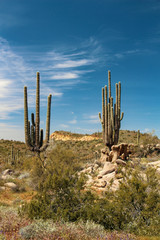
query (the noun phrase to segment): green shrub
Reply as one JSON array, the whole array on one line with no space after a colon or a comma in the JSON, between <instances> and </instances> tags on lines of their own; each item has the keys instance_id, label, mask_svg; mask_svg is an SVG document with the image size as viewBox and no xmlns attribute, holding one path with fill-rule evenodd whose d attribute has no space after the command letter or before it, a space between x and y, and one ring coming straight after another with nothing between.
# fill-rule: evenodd
<instances>
[{"instance_id":1,"label":"green shrub","mask_svg":"<svg viewBox=\"0 0 160 240\"><path fill-rule=\"evenodd\" d=\"M50 235L56 232L56 228L55 224L51 221L38 220L34 222L33 223L26 226L20 229L19 233L23 239L27 240L36 238L39 239L43 239L43 236L48 235L46 234Z\"/></svg>"},{"instance_id":2,"label":"green shrub","mask_svg":"<svg viewBox=\"0 0 160 240\"><path fill-rule=\"evenodd\" d=\"M102 199L97 203L97 207L98 211L94 220L94 221L98 222L103 225L107 228L121 230L125 230L139 234L148 235L160 235L160 191L159 184L155 169L148 168L143 174L136 170L128 170L121 183L119 189L115 193L111 192L106 193L106 198Z\"/></svg>"},{"instance_id":3,"label":"green shrub","mask_svg":"<svg viewBox=\"0 0 160 240\"><path fill-rule=\"evenodd\" d=\"M72 152L57 147L49 156L46 163L46 167L38 177L38 193L32 201L24 206L23 211L27 213L30 218L51 218L56 221L62 219L68 222L78 221L81 219L85 222L88 220L99 224L110 230L123 230L139 234L148 235L160 235L160 193L159 182L155 169L148 168L142 172L142 170L129 168L124 174L122 171L123 177L118 190L114 192L108 190L105 196L100 198L94 195L90 192L83 189L85 178L76 174L79 167L77 163L76 158Z\"/></svg>"},{"instance_id":4,"label":"green shrub","mask_svg":"<svg viewBox=\"0 0 160 240\"><path fill-rule=\"evenodd\" d=\"M83 202L87 201L87 193L82 193L83 186L85 182L82 176L78 177L76 173L79 168L75 155L70 151L64 150L57 146L47 159L46 168L42 169L39 162L36 169L34 169L34 176L37 175L38 187L38 193L34 199L30 203L24 207L28 214L32 218L38 217L44 218L63 219L67 221L75 221L81 217L81 215L87 216L83 212L87 205L85 203L83 208Z\"/></svg>"}]
</instances>

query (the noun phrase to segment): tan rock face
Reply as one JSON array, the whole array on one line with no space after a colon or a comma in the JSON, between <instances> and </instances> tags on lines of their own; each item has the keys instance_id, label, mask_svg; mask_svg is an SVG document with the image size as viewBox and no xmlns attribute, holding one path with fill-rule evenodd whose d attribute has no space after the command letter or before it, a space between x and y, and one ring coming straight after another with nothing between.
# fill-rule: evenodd
<instances>
[{"instance_id":1,"label":"tan rock face","mask_svg":"<svg viewBox=\"0 0 160 240\"><path fill-rule=\"evenodd\" d=\"M113 145L111 149L112 151L110 153L112 156L112 162L114 162L119 158L123 160L127 160L126 159L128 155L127 150L128 144L122 143L118 145Z\"/></svg>"},{"instance_id":2,"label":"tan rock face","mask_svg":"<svg viewBox=\"0 0 160 240\"><path fill-rule=\"evenodd\" d=\"M115 171L111 172L113 173L108 173L108 174L103 176L103 180L104 180L108 183L112 180L116 179L115 178Z\"/></svg>"},{"instance_id":3,"label":"tan rock face","mask_svg":"<svg viewBox=\"0 0 160 240\"><path fill-rule=\"evenodd\" d=\"M109 153L106 149L102 149L101 152L101 157L100 161L103 162L107 162L105 161L115 163L118 158L123 159L121 160L126 160L128 156L128 144L123 143L118 145L114 145L111 147L111 151Z\"/></svg>"},{"instance_id":4,"label":"tan rock face","mask_svg":"<svg viewBox=\"0 0 160 240\"><path fill-rule=\"evenodd\" d=\"M98 137L92 136L86 136L78 137L74 137L70 135L64 135L57 132L51 134L51 139L66 141L71 141L69 140L76 141L91 141L96 139L100 139Z\"/></svg>"},{"instance_id":5,"label":"tan rock face","mask_svg":"<svg viewBox=\"0 0 160 240\"><path fill-rule=\"evenodd\" d=\"M120 182L121 181L117 179L115 180L114 180L112 185L111 186L111 190L115 191L118 190Z\"/></svg>"},{"instance_id":6,"label":"tan rock face","mask_svg":"<svg viewBox=\"0 0 160 240\"><path fill-rule=\"evenodd\" d=\"M96 187L101 188L105 188L107 184L108 183L104 180L101 180L94 183L95 188Z\"/></svg>"},{"instance_id":7,"label":"tan rock face","mask_svg":"<svg viewBox=\"0 0 160 240\"><path fill-rule=\"evenodd\" d=\"M114 171L115 171L116 167L117 166L109 162L107 162L104 164L104 168L103 166L102 172L101 170L98 176L98 178L101 178L105 175Z\"/></svg>"},{"instance_id":8,"label":"tan rock face","mask_svg":"<svg viewBox=\"0 0 160 240\"><path fill-rule=\"evenodd\" d=\"M126 164L126 162L120 159L117 159L115 162L119 165L125 166Z\"/></svg>"},{"instance_id":9,"label":"tan rock face","mask_svg":"<svg viewBox=\"0 0 160 240\"><path fill-rule=\"evenodd\" d=\"M10 175L14 172L13 171L12 169L7 169L3 171L2 174L3 175Z\"/></svg>"}]
</instances>

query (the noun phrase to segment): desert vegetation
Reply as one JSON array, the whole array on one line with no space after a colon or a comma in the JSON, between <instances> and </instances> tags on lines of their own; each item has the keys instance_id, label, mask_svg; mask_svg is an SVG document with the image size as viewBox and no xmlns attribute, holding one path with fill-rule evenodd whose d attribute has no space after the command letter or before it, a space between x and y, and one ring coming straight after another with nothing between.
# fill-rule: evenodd
<instances>
[{"instance_id":1,"label":"desert vegetation","mask_svg":"<svg viewBox=\"0 0 160 240\"><path fill-rule=\"evenodd\" d=\"M36 118L34 121L34 113L31 114L31 127L28 118L27 87L24 88L24 103L25 137L26 144L16 141L0 140L0 166L1 170L0 175L0 238L5 240L12 239L22 240L23 239L60 239L70 240L78 239L95 240L99 239L110 240L131 240L135 239L144 240L158 240L160 236L160 165L159 157L160 151L160 140L152 134L143 134L139 131L120 130L120 122L124 116L120 109L121 93L121 84L116 84L116 102L113 106L113 99L111 95L111 75L109 71L108 76L109 94L106 86L102 90L102 116L99 115L102 126L102 133L94 133L91 135L86 135L62 131L57 131L50 135L50 124L51 94L48 98L46 128L46 136L43 142L43 132L40 128L40 82L39 73L37 73L36 108Z\"/></svg>"}]
</instances>

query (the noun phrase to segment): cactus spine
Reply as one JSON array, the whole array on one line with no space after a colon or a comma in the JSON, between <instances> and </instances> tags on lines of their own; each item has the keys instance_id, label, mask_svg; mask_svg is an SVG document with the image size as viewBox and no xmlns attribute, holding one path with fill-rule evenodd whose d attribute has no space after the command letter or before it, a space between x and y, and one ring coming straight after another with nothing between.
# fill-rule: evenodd
<instances>
[{"instance_id":1,"label":"cactus spine","mask_svg":"<svg viewBox=\"0 0 160 240\"><path fill-rule=\"evenodd\" d=\"M38 152L39 153L43 151L47 148L49 141L50 129L50 125L51 99L52 95L50 94L48 97L47 113L46 128L46 136L44 142L43 141L43 129L40 129L40 74L41 73L37 72L37 79L36 98L36 119L34 119L34 113L31 114L31 125L30 122L28 119L28 107L27 92L27 88L25 85L24 90L24 117L25 137L25 141L28 148L32 151Z\"/></svg>"},{"instance_id":2,"label":"cactus spine","mask_svg":"<svg viewBox=\"0 0 160 240\"><path fill-rule=\"evenodd\" d=\"M111 73L112 72L108 71L108 90L106 85L104 88L103 86L102 91L102 116L101 118L101 113L99 113L99 118L102 125L102 131L103 141L105 145L111 149L111 146L117 144L118 142L119 137L120 123L123 118L124 114L123 111L121 114L121 84L119 81L118 85L116 82L116 101L114 105L113 104L113 98L111 95Z\"/></svg>"}]
</instances>

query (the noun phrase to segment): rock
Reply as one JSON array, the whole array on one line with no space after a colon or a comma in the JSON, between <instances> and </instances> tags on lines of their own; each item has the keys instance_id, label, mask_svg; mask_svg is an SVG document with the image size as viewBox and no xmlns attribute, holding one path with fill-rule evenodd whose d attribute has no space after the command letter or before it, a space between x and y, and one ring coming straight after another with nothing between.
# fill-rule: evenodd
<instances>
[{"instance_id":1,"label":"rock","mask_svg":"<svg viewBox=\"0 0 160 240\"><path fill-rule=\"evenodd\" d=\"M109 174L103 176L103 180L107 181L105 182L110 182L111 180L115 178L115 171L111 173L107 173Z\"/></svg>"},{"instance_id":2,"label":"rock","mask_svg":"<svg viewBox=\"0 0 160 240\"><path fill-rule=\"evenodd\" d=\"M102 163L108 161L109 156L108 156L107 152L105 155L105 153L101 153L100 163L101 161Z\"/></svg>"},{"instance_id":3,"label":"rock","mask_svg":"<svg viewBox=\"0 0 160 240\"><path fill-rule=\"evenodd\" d=\"M104 165L103 170L102 168L102 172L101 170L98 176L98 178L101 178L105 175L114 171L115 171L116 167L113 163L109 162L106 162Z\"/></svg>"},{"instance_id":4,"label":"rock","mask_svg":"<svg viewBox=\"0 0 160 240\"><path fill-rule=\"evenodd\" d=\"M6 188L4 186L0 186L0 191L4 191Z\"/></svg>"},{"instance_id":5,"label":"rock","mask_svg":"<svg viewBox=\"0 0 160 240\"><path fill-rule=\"evenodd\" d=\"M107 153L107 149L106 148L102 148L104 149L101 149L101 153L106 154Z\"/></svg>"},{"instance_id":6,"label":"rock","mask_svg":"<svg viewBox=\"0 0 160 240\"><path fill-rule=\"evenodd\" d=\"M118 145L113 145L111 149L113 150L110 152L110 157L112 158L112 162L115 162L120 155L120 146Z\"/></svg>"},{"instance_id":7,"label":"rock","mask_svg":"<svg viewBox=\"0 0 160 240\"><path fill-rule=\"evenodd\" d=\"M157 168L157 171L160 175L160 168Z\"/></svg>"},{"instance_id":8,"label":"rock","mask_svg":"<svg viewBox=\"0 0 160 240\"><path fill-rule=\"evenodd\" d=\"M14 183L12 182L8 182L4 184L4 186L12 189L16 189L17 187L18 186Z\"/></svg>"},{"instance_id":9,"label":"rock","mask_svg":"<svg viewBox=\"0 0 160 240\"><path fill-rule=\"evenodd\" d=\"M124 177L123 176L122 173L118 173L115 175L116 179L120 179Z\"/></svg>"},{"instance_id":10,"label":"rock","mask_svg":"<svg viewBox=\"0 0 160 240\"><path fill-rule=\"evenodd\" d=\"M148 163L148 165L155 167L156 167L160 168L160 160L157 161Z\"/></svg>"},{"instance_id":11,"label":"rock","mask_svg":"<svg viewBox=\"0 0 160 240\"><path fill-rule=\"evenodd\" d=\"M94 181L90 175L87 175L86 187L87 186L92 185Z\"/></svg>"},{"instance_id":12,"label":"rock","mask_svg":"<svg viewBox=\"0 0 160 240\"><path fill-rule=\"evenodd\" d=\"M29 177L30 175L30 174L26 172L27 173L21 173L18 178L19 179L24 179Z\"/></svg>"},{"instance_id":13,"label":"rock","mask_svg":"<svg viewBox=\"0 0 160 240\"><path fill-rule=\"evenodd\" d=\"M99 167L100 166L96 163L94 166L94 170L97 170Z\"/></svg>"},{"instance_id":14,"label":"rock","mask_svg":"<svg viewBox=\"0 0 160 240\"><path fill-rule=\"evenodd\" d=\"M3 176L10 175L14 172L13 171L12 169L7 169L3 171L2 174Z\"/></svg>"},{"instance_id":15,"label":"rock","mask_svg":"<svg viewBox=\"0 0 160 240\"><path fill-rule=\"evenodd\" d=\"M1 179L6 180L6 179L10 179L12 174L13 174L13 170L11 169L8 169L4 170L1 174ZM12 178L13 178L13 177L12 176Z\"/></svg>"},{"instance_id":16,"label":"rock","mask_svg":"<svg viewBox=\"0 0 160 240\"><path fill-rule=\"evenodd\" d=\"M118 190L120 182L121 181L117 179L115 180L114 181L112 184L110 189L113 191L114 191Z\"/></svg>"},{"instance_id":17,"label":"rock","mask_svg":"<svg viewBox=\"0 0 160 240\"><path fill-rule=\"evenodd\" d=\"M3 175L2 174L1 179L5 180L9 179L13 178L12 179L14 178L9 175Z\"/></svg>"},{"instance_id":18,"label":"rock","mask_svg":"<svg viewBox=\"0 0 160 240\"><path fill-rule=\"evenodd\" d=\"M96 181L94 185L96 187L101 188L105 188L105 187L107 184L107 182L103 180L98 180L100 181Z\"/></svg>"},{"instance_id":19,"label":"rock","mask_svg":"<svg viewBox=\"0 0 160 240\"><path fill-rule=\"evenodd\" d=\"M109 155L112 159L111 161L113 162L117 162L116 161L119 157L123 160L127 160L126 159L128 155L127 149L128 145L129 144L123 143L122 143L118 145L113 145L111 149L112 150Z\"/></svg>"},{"instance_id":20,"label":"rock","mask_svg":"<svg viewBox=\"0 0 160 240\"><path fill-rule=\"evenodd\" d=\"M120 159L117 159L116 162L119 166L120 165L125 166L126 164L126 162Z\"/></svg>"},{"instance_id":21,"label":"rock","mask_svg":"<svg viewBox=\"0 0 160 240\"><path fill-rule=\"evenodd\" d=\"M93 167L91 166L87 168L86 168L81 171L81 173L92 173L93 171Z\"/></svg>"}]
</instances>

